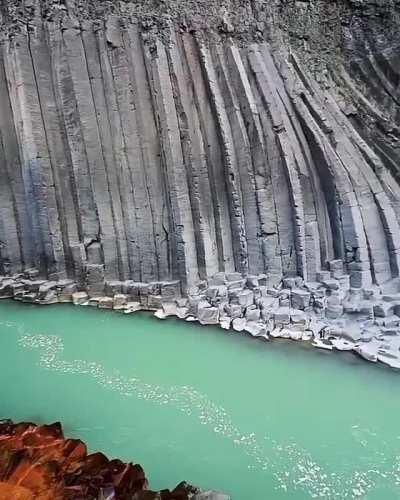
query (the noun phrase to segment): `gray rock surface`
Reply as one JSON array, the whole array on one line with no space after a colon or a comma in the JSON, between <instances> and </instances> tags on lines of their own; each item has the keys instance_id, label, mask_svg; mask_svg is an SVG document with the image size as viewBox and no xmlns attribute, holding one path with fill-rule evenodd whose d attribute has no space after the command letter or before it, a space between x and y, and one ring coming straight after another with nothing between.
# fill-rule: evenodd
<instances>
[{"instance_id":1,"label":"gray rock surface","mask_svg":"<svg viewBox=\"0 0 400 500\"><path fill-rule=\"evenodd\" d=\"M193 287L187 297L183 297L174 280L169 288L167 281L146 283L107 282L105 288L109 294L93 297L83 290L77 291L78 285L66 279L57 281L41 280L27 272L9 276L0 276L0 298L13 298L20 301L46 305L61 302L70 302L76 305L91 306L129 314L142 310L151 310L158 319L173 317L188 321L197 321L203 325L219 325L222 329L234 332L241 332L266 340L277 338L308 342L315 347L326 350L351 351L369 361L382 363L394 369L400 369L400 281L395 279L381 287L363 290L339 286L332 290L326 275L319 275L324 281L308 283L296 278L282 281L276 288L261 289L255 286L255 278L237 280L240 287L231 298L218 293L225 285L213 285L217 281L228 282L228 277L223 277L220 271L218 278L212 277L209 282L202 282L201 287ZM170 290L166 297L155 295L164 286ZM119 293L121 289L133 293L134 299L128 294ZM383 315L386 305L390 306L389 314ZM238 297L246 297L242 304L238 303ZM293 302L304 309L293 308ZM282 298L289 303L282 307ZM295 284L296 288L283 288ZM171 290L175 291L174 297Z\"/></svg>"},{"instance_id":2,"label":"gray rock surface","mask_svg":"<svg viewBox=\"0 0 400 500\"><path fill-rule=\"evenodd\" d=\"M160 318L171 316L264 336L312 340L317 347L344 350L350 347L363 357L397 367L400 320L400 124L399 97L400 0L344 0L274 1L154 0L9 0L0 4L0 252L0 296L35 303L73 302L128 312L152 309Z\"/></svg>"},{"instance_id":3,"label":"gray rock surface","mask_svg":"<svg viewBox=\"0 0 400 500\"><path fill-rule=\"evenodd\" d=\"M337 290L339 280L349 280L353 288L381 285L400 274L400 190L397 180L399 159L398 65L395 53L399 46L399 0L357 2L313 0L308 2L264 1L173 0L166 2L128 0L124 2L85 0L12 0L1 4L0 103L4 111L0 119L0 273L7 275L35 268L50 281L68 277L83 286L91 297L106 293L104 282L170 282L150 296L175 297L178 288L185 292L198 281L213 277L215 286L227 286L231 294L243 286L238 281L246 274L247 290L238 296L238 304L246 306L252 290L299 276L307 282L324 281L328 289ZM308 307L306 291L292 293L292 306L301 309ZM336 304L329 305L333 320L342 313ZM293 281L293 290L302 282Z\"/></svg>"}]
</instances>

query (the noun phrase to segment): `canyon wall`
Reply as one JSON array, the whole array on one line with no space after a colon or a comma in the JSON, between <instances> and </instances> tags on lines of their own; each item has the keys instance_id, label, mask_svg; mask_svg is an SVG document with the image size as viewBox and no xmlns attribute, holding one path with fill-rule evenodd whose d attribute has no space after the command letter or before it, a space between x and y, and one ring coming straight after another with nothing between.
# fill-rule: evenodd
<instances>
[{"instance_id":1,"label":"canyon wall","mask_svg":"<svg viewBox=\"0 0 400 500\"><path fill-rule=\"evenodd\" d=\"M267 275L272 283L298 275L311 282L330 260L343 259L353 287L381 284L400 274L399 106L400 102L399 1L354 1L180 1L15 0L1 5L0 97L0 274L12 274L34 267L50 279L72 278L81 283L91 279L150 281L180 280L184 288L220 271Z\"/></svg>"}]
</instances>

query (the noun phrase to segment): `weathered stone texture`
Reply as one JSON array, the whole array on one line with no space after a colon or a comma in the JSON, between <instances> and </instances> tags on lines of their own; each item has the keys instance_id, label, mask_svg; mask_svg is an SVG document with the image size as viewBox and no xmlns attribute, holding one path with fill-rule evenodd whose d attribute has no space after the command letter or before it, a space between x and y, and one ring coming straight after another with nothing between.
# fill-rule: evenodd
<instances>
[{"instance_id":1,"label":"weathered stone texture","mask_svg":"<svg viewBox=\"0 0 400 500\"><path fill-rule=\"evenodd\" d=\"M54 0L18 0L3 2L0 8L0 213L0 274L11 275L35 267L47 280L73 279L93 298L104 293L122 293L145 306L187 292L191 286L210 278L218 289L210 290L211 298L249 307L263 296L260 287L277 285L283 278L299 276L307 282L324 281L329 289L381 285L400 275L399 97L398 31L399 25L399 0L352 2L341 0L224 2L224 8L215 0L136 1ZM279 296L280 307L308 308L310 295L293 291L291 298ZM338 304L328 303L329 315L339 315ZM151 281L161 284L156 291L145 288ZM244 278L250 290L241 292ZM292 290L302 286L293 280ZM118 291L109 284L121 283Z\"/></svg>"}]
</instances>

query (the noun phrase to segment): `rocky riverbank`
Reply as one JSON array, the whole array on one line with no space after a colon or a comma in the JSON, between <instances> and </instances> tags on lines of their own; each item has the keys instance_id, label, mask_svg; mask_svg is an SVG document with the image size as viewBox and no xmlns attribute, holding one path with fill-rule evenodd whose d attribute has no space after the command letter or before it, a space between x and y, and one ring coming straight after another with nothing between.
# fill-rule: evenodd
<instances>
[{"instance_id":1,"label":"rocky riverbank","mask_svg":"<svg viewBox=\"0 0 400 500\"><path fill-rule=\"evenodd\" d=\"M400 369L400 279L389 280L385 285L357 288L350 286L350 276L344 272L342 260L329 261L329 270L319 271L316 282L306 282L300 277L286 278L273 285L267 275L245 276L239 273L218 273L208 280L192 287L183 296L179 281L143 283L131 281L107 281L82 290L71 280L51 281L39 279L38 273L35 269L10 277L0 277L0 297L44 305L68 302L75 304L119 311L128 314L141 310L152 311L157 318L175 317L188 321L197 321L202 325L216 325L233 332L245 332L255 337L267 340L282 338L307 342L318 348L330 350L352 351L369 361L383 363L393 368Z\"/></svg>"},{"instance_id":2,"label":"rocky riverbank","mask_svg":"<svg viewBox=\"0 0 400 500\"><path fill-rule=\"evenodd\" d=\"M228 496L211 491L204 491L183 482L171 491L166 489L158 492L151 491L145 473L140 465L127 464L116 459L110 460L101 453L88 454L86 445L81 440L64 438L60 423L38 426L32 423L23 423L15 424L8 420L0 422L0 499L9 500L138 500L229 500Z\"/></svg>"}]
</instances>

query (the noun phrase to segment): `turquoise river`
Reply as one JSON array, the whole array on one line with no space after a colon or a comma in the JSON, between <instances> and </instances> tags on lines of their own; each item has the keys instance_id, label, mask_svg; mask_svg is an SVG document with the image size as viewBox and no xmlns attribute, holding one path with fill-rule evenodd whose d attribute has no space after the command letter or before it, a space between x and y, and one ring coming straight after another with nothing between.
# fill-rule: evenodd
<instances>
[{"instance_id":1,"label":"turquoise river","mask_svg":"<svg viewBox=\"0 0 400 500\"><path fill-rule=\"evenodd\" d=\"M140 463L144 467L153 488L172 487L183 479L206 488L218 489L230 494L233 500L266 500L323 498L330 499L361 498L379 500L400 499L400 374L360 360L353 355L322 352L298 343L268 342L233 333L172 320L159 321L144 313L129 315L63 305L41 307L2 301L0 305L0 418L45 422L62 421L67 436L83 438L93 451L102 451L109 456Z\"/></svg>"}]
</instances>

